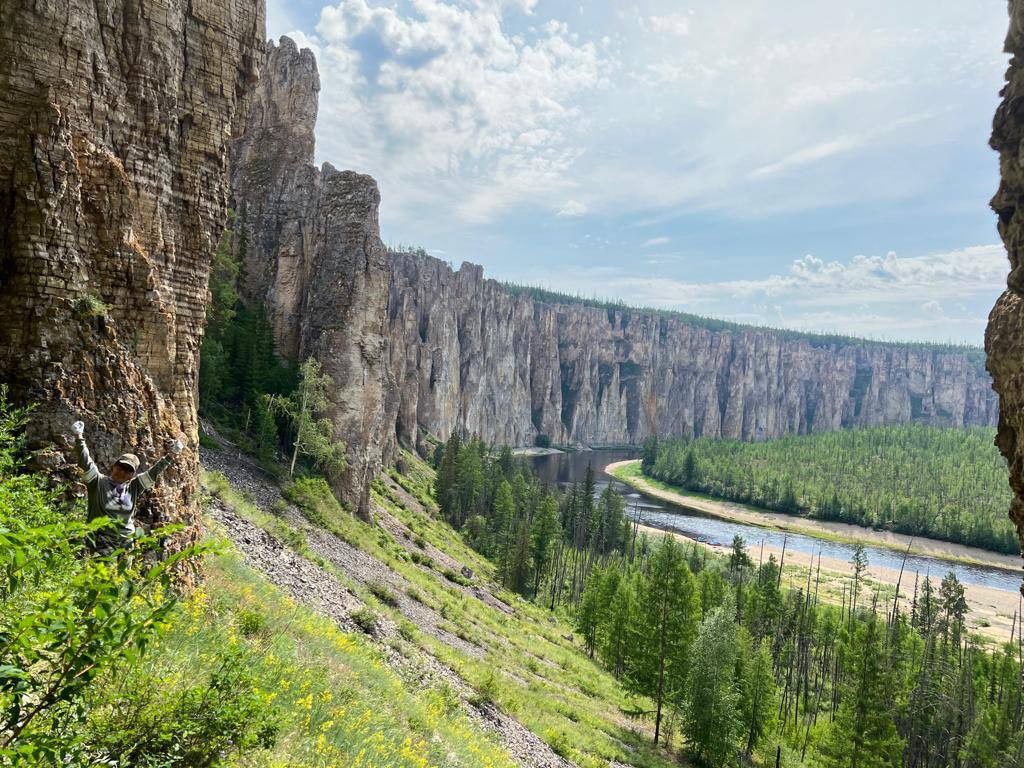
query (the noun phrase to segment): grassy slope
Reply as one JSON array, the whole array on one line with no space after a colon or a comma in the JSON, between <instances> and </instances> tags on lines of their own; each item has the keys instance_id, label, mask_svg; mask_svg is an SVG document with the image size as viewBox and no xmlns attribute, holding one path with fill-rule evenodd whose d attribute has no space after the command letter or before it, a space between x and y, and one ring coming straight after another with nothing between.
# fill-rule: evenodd
<instances>
[{"instance_id":1,"label":"grassy slope","mask_svg":"<svg viewBox=\"0 0 1024 768\"><path fill-rule=\"evenodd\" d=\"M326 566L376 613L396 622L403 641L441 661L477 690L476 702L492 702L524 724L557 752L585 768L608 765L610 760L645 768L678 765L678 757L652 746L649 722L632 719L623 713L650 708L649 702L630 698L614 678L585 656L572 638L572 629L564 619L492 586L493 566L468 547L453 529L433 517L436 509L430 493L433 472L415 457L405 454L406 477L395 472L374 482L372 493L383 525L372 527L359 522L329 498L310 494L295 497L308 519L384 563L408 584L405 594L438 613L443 629L475 645L479 653L471 654L444 643L414 625L371 588L346 576L312 553L301 531L241 498L217 475L206 477L214 491L238 511L301 554ZM463 739L460 761L401 762L389 757L372 760L373 765L507 765L499 747L477 731L451 707L451 691L415 693L416 680L392 699L384 691L393 684L394 675L376 659L363 669L375 676L355 688L351 698L379 716L375 722L393 722L381 747L395 752L432 737L451 747ZM295 607L234 558L212 563L210 594L222 594L231 602L235 582L249 581L248 600L256 600L253 610L282 616L276 627L296 627L282 618L287 611L301 611L304 620L338 641L341 657L318 656L305 665L309 679L330 678L317 672L320 664L349 664L345 654L353 649L374 659L369 640L328 628L329 623ZM312 721L293 723L286 744L288 765L319 765L313 755L317 737ZM465 586L453 563L464 564L474 571L473 585L483 585L510 608L507 614L497 601L478 600ZM284 642L300 651L310 637L287 635ZM245 573L243 580L225 572L226 564ZM467 751L488 756L462 762ZM306 700L284 702L289 712ZM349 756L358 753L341 745L338 749Z\"/></svg>"},{"instance_id":2,"label":"grassy slope","mask_svg":"<svg viewBox=\"0 0 1024 768\"><path fill-rule=\"evenodd\" d=\"M627 719L623 712L650 708L649 702L631 699L612 676L586 657L570 637L573 631L564 619L504 591L499 596L513 608L509 616L483 602L462 596L451 615L456 634L465 634L486 650L482 659L460 654L428 636L423 646L479 689L489 690L500 707L517 718L561 754L582 766L603 766L612 759L638 766L678 765L650 744L649 724ZM474 570L492 577L494 568L468 547L449 526L430 517L424 510L406 506L380 482L374 489L374 496L386 510L411 529L459 561L469 563ZM412 470L407 478L393 472L393 479L419 500L428 500L432 471L407 455ZM400 572L413 579L430 599L445 601L445 588L419 567L399 567Z\"/></svg>"},{"instance_id":3,"label":"grassy slope","mask_svg":"<svg viewBox=\"0 0 1024 768\"><path fill-rule=\"evenodd\" d=\"M169 629L148 657L149 683L165 688L182 685L214 670L227 649L240 654L238 661L254 675L259 694L280 719L280 731L276 747L241 757L239 766L345 766L412 767L441 765L506 767L513 765L497 744L469 721L452 693L441 688L417 690L385 665L381 652L364 637L339 630L334 623L298 605L247 566L232 551L207 559L204 586L175 614Z\"/></svg>"}]
</instances>

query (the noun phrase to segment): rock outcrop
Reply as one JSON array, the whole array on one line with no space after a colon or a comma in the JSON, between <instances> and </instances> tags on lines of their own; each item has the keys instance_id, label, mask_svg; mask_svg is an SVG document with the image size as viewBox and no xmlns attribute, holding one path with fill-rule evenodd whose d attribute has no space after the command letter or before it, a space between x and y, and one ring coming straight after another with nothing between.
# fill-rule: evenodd
<instances>
[{"instance_id":1,"label":"rock outcrop","mask_svg":"<svg viewBox=\"0 0 1024 768\"><path fill-rule=\"evenodd\" d=\"M129 447L151 461L166 448L162 442L183 431L194 447L197 441L196 388L199 348L204 324L209 264L224 225L227 208L227 169L230 134L258 74L255 59L263 38L263 4L236 0L112 0L108 2L11 0L0 5L0 331L0 379L10 385L14 401L38 403L28 435L40 463L58 469L71 457L62 441L73 418L83 417L96 458L105 463ZM196 522L197 454L189 449L153 495L151 512L158 517Z\"/></svg>"},{"instance_id":2,"label":"rock outcrop","mask_svg":"<svg viewBox=\"0 0 1024 768\"><path fill-rule=\"evenodd\" d=\"M669 313L601 308L575 303L543 303L484 278L481 267L465 263L456 273L444 262L421 254L395 253L390 258L392 271L388 309L388 393L385 422L394 424L398 442L415 447L425 432L442 437L457 429L496 443L529 445L542 433L555 442L590 445L635 444L650 436L723 436L749 440L848 427L916 422L952 426L995 423L996 402L979 358L917 345L898 346L869 343L832 343L760 329L712 330Z\"/></svg>"},{"instance_id":3,"label":"rock outcrop","mask_svg":"<svg viewBox=\"0 0 1024 768\"><path fill-rule=\"evenodd\" d=\"M387 292L386 252L379 236L378 211L380 197L375 181L368 176L338 171L326 163L321 170L314 167L314 131L319 83L315 59L309 50L300 50L286 37L267 46L263 75L255 91L249 120L233 151L232 194L236 218L234 244L244 262L246 278L243 294L247 300L266 306L279 354L296 361L315 356L334 381L327 416L334 425L335 436L347 444L347 469L331 481L341 498L355 502L361 514L368 512L369 484L380 465L382 430L383 335Z\"/></svg>"},{"instance_id":4,"label":"rock outcrop","mask_svg":"<svg viewBox=\"0 0 1024 768\"><path fill-rule=\"evenodd\" d=\"M998 229L1008 252L1010 268L1006 289L998 299L990 314L986 335L987 367L992 376L994 389L999 393L999 416L996 443L1008 462L1010 484L1014 494L1010 512L1024 547L1024 1L1010 0L1010 22L1004 49L1012 56L1000 104L995 115L991 145L999 153L1001 182L991 205L998 217Z\"/></svg>"}]
</instances>

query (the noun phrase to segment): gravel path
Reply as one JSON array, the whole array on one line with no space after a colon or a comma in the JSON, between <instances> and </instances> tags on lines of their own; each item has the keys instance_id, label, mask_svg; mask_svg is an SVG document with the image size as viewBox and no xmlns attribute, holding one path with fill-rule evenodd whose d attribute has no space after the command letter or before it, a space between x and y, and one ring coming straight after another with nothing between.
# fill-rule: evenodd
<instances>
[{"instance_id":1,"label":"gravel path","mask_svg":"<svg viewBox=\"0 0 1024 768\"><path fill-rule=\"evenodd\" d=\"M346 631L362 631L351 617L363 604L353 591L325 569L298 554L216 498L206 511L223 529L249 565L302 604L334 620ZM388 616L379 616L373 636L391 666L408 679L418 680L421 685L432 685L444 681L458 693L468 716L482 728L495 734L514 761L525 768L576 768L575 764L560 757L534 733L492 704L471 704L476 692L456 673L421 648L408 658L398 651L400 634L395 623ZM322 529L309 525L294 505L285 504L282 517L305 532L311 550L354 581L366 585L376 582L388 585L394 593L400 613L422 630L462 653L481 658L483 649L438 627L440 618L435 611L406 595L407 581L375 558ZM283 497L271 478L245 460L237 461L233 450L215 451L200 449L203 467L223 473L236 490L264 511L272 514ZM507 612L511 609L480 586L460 587L466 593L498 605ZM383 510L377 510L379 516L388 521L387 529L397 531L404 526ZM457 571L460 564L445 555ZM394 538L403 544L406 537L399 535Z\"/></svg>"}]
</instances>

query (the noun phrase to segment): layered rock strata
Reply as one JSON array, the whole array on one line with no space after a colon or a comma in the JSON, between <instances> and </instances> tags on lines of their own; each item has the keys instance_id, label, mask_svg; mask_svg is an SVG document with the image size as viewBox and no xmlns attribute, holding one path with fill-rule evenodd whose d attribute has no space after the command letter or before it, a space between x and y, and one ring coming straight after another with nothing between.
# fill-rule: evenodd
<instances>
[{"instance_id":1,"label":"layered rock strata","mask_svg":"<svg viewBox=\"0 0 1024 768\"><path fill-rule=\"evenodd\" d=\"M1001 102L995 115L991 145L999 154L1001 182L991 204L998 217L998 229L1008 252L1010 268L1006 289L998 299L990 314L986 335L987 367L992 376L994 389L999 393L999 413L996 443L1008 461L1010 484L1014 494L1010 512L1024 545L1024 1L1013 0L1009 3L1010 21L1004 49L1012 55Z\"/></svg>"},{"instance_id":2,"label":"layered rock strata","mask_svg":"<svg viewBox=\"0 0 1024 768\"><path fill-rule=\"evenodd\" d=\"M11 0L0 5L0 283L0 380L10 385L14 402L37 404L28 434L40 462L58 469L71 458L63 439L73 418L84 418L96 459L107 463L129 448L151 461L165 450L164 440L183 432L194 446L197 440L196 387L199 348L204 324L209 263L223 229L227 207L227 169L230 135L258 73L256 63L263 36L263 4L234 0L113 0L109 2ZM167 475L150 499L153 517L197 522L197 454L190 449Z\"/></svg>"},{"instance_id":3,"label":"layered rock strata","mask_svg":"<svg viewBox=\"0 0 1024 768\"><path fill-rule=\"evenodd\" d=\"M340 497L353 502L361 513L368 513L369 484L380 465L382 432L383 333L387 295L387 268L378 225L379 192L373 178L324 165L321 170L314 167L314 131L319 83L315 59L309 50L299 51L290 39L282 38L279 45L268 44L262 77L256 89L249 121L234 147L232 190L235 221L234 246L245 264L245 299L266 306L279 354L296 361L315 356L334 382L326 415L333 425L335 437L347 443L347 469L331 481Z\"/></svg>"},{"instance_id":4,"label":"layered rock strata","mask_svg":"<svg viewBox=\"0 0 1024 768\"><path fill-rule=\"evenodd\" d=\"M424 431L442 437L457 429L499 444L530 445L540 433L557 443L593 445L635 444L650 436L720 436L751 440L850 427L917 422L949 426L995 424L996 404L982 363L963 354L924 347L861 343L829 344L760 329L712 330L667 313L540 302L485 278L479 265L465 264L455 272L445 262L420 254L392 253L388 309L388 350L389 392L385 422L394 424L398 441L411 446L421 442Z\"/></svg>"}]
</instances>

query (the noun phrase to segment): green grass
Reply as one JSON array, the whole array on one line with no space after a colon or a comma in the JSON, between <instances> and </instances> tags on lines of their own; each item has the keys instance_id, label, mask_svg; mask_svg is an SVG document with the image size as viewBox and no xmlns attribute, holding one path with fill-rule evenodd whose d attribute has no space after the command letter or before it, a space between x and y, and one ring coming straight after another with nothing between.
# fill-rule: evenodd
<instances>
[{"instance_id":1,"label":"green grass","mask_svg":"<svg viewBox=\"0 0 1024 768\"><path fill-rule=\"evenodd\" d=\"M370 488L374 501L408 529L400 538L412 552L420 552L417 537L475 573L471 583L482 584L509 606L509 613L470 594L444 574L448 570L464 578L448 564L434 563L433 567L415 562L409 551L385 531L357 520L336 504L325 487L306 485L299 494L289 489L289 497L302 508L307 517L385 563L409 584L399 591L438 611L440 627L478 647L479 657L446 644L414 626L387 600L374 599L371 588L357 587L357 592L373 605L373 611L396 622L402 640L414 644L457 672L476 691L475 701L491 703L516 718L559 753L584 768L605 768L611 759L642 768L666 768L678 765L678 757L653 745L649 720L633 720L624 713L651 709L649 702L630 696L613 676L585 656L572 637L573 631L566 619L492 585L495 567L468 546L450 526L434 517L436 507L430 494L433 471L412 454L403 453L407 474L389 473L391 478L419 503L404 504L394 485L379 477ZM253 520L267 528L267 514L257 514ZM243 506L240 512L250 516L252 509Z\"/></svg>"},{"instance_id":2,"label":"green grass","mask_svg":"<svg viewBox=\"0 0 1024 768\"><path fill-rule=\"evenodd\" d=\"M454 694L444 687L420 688L418 681L405 681L385 663L382 652L361 636L343 632L335 623L299 606L245 565L236 554L229 552L206 560L204 585L175 614L166 633L145 659L150 682L166 691L210 672L227 651L236 654L254 679L257 693L278 720L277 745L245 756L237 762L238 766L294 767L343 765L388 768L418 768L441 765L510 768L513 764L501 746L475 726L462 711Z\"/></svg>"}]
</instances>

